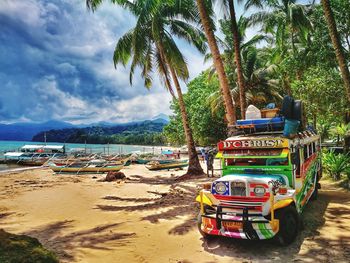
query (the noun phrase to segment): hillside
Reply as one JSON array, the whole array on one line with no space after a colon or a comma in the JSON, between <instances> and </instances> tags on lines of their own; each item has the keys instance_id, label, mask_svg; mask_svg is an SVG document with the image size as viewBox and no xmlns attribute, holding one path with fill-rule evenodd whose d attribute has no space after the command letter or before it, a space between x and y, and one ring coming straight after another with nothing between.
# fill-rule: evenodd
<instances>
[{"instance_id":1,"label":"hillside","mask_svg":"<svg viewBox=\"0 0 350 263\"><path fill-rule=\"evenodd\" d=\"M54 129L61 129L75 127L72 124L64 122L51 120L46 122L40 123L22 123L4 124L0 124L0 140L27 141L31 140L34 135L42 131Z\"/></svg>"},{"instance_id":2,"label":"hillside","mask_svg":"<svg viewBox=\"0 0 350 263\"><path fill-rule=\"evenodd\" d=\"M81 128L52 129L47 131L40 132L33 136L32 141L43 142L46 134L46 142L86 143L98 143L103 144L107 143L124 144L141 144L154 145L165 143L161 134L166 123L163 119L156 119L151 121L146 121L134 123L114 125L115 126L96 126Z\"/></svg>"}]
</instances>

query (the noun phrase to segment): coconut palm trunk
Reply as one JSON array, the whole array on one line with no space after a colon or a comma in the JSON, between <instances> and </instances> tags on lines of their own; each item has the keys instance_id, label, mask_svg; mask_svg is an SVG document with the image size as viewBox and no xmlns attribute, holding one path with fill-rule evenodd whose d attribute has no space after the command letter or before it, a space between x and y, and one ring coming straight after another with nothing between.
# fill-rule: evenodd
<instances>
[{"instance_id":1,"label":"coconut palm trunk","mask_svg":"<svg viewBox=\"0 0 350 263\"><path fill-rule=\"evenodd\" d=\"M189 157L189 166L187 172L188 175L200 175L204 173L202 168L199 162L198 155L196 150L194 141L192 133L192 131L189 124L187 112L185 106L181 89L177 76L173 68L170 65L170 70L175 87L177 92L181 115L187 144Z\"/></svg>"},{"instance_id":2,"label":"coconut palm trunk","mask_svg":"<svg viewBox=\"0 0 350 263\"><path fill-rule=\"evenodd\" d=\"M245 89L245 80L243 74L241 59L240 54L240 41L238 31L238 27L236 19L235 9L233 0L229 0L229 8L231 20L231 29L233 37L234 43L235 62L237 70L237 77L239 89L240 99L240 103L241 113L242 119L245 119L246 102Z\"/></svg>"},{"instance_id":3,"label":"coconut palm trunk","mask_svg":"<svg viewBox=\"0 0 350 263\"><path fill-rule=\"evenodd\" d=\"M227 121L229 126L234 125L236 121L236 117L235 106L233 99L231 95L229 84L224 68L224 66L213 31L211 27L210 19L206 10L206 8L203 0L196 0L200 16L201 22L203 26L206 37L207 38L209 47L211 51L215 68L218 75L219 81L224 103Z\"/></svg>"},{"instance_id":4,"label":"coconut palm trunk","mask_svg":"<svg viewBox=\"0 0 350 263\"><path fill-rule=\"evenodd\" d=\"M169 62L165 54L164 49L161 43L157 43L157 48L162 59L166 63L162 63L167 66L170 70L171 75L177 92L181 115L187 144L189 159L189 164L188 168L186 175L201 175L204 173L202 168L199 162L198 155L196 151L195 145L191 129L189 124L188 117L184 101L182 92L176 73L174 69ZM172 91L171 83L167 75L165 75L166 83L168 87L169 91ZM173 93L171 94L175 97Z\"/></svg>"},{"instance_id":5,"label":"coconut palm trunk","mask_svg":"<svg viewBox=\"0 0 350 263\"><path fill-rule=\"evenodd\" d=\"M339 34L337 30L335 19L330 4L329 0L321 0L322 5L329 31L329 32L335 52L338 63L341 73L345 88L345 92L347 97L348 103L350 105L350 75L349 71L343 51L341 43ZM345 151L348 152L350 148L350 137L346 136L344 140L345 146ZM350 109L346 108L345 116L349 115ZM347 120L346 116L345 120Z\"/></svg>"},{"instance_id":6,"label":"coconut palm trunk","mask_svg":"<svg viewBox=\"0 0 350 263\"><path fill-rule=\"evenodd\" d=\"M345 90L348 101L350 104L350 75L342 48L338 31L337 30L334 15L330 6L330 1L328 0L321 0L322 5L329 31L333 46L335 50L336 57L339 65L343 80L345 86Z\"/></svg>"}]
</instances>

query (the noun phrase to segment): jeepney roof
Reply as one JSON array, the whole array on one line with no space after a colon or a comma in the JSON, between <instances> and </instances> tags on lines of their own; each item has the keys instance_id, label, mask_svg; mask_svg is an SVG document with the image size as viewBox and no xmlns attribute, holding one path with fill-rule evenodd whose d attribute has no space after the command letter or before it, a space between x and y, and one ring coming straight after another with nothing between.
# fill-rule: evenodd
<instances>
[{"instance_id":1,"label":"jeepney roof","mask_svg":"<svg viewBox=\"0 0 350 263\"><path fill-rule=\"evenodd\" d=\"M289 139L285 137L284 138L281 134L275 135L255 135L255 134L250 136L248 135L239 135L230 137L226 139L226 141L237 140L251 140L272 139Z\"/></svg>"},{"instance_id":2,"label":"jeepney roof","mask_svg":"<svg viewBox=\"0 0 350 263\"><path fill-rule=\"evenodd\" d=\"M231 151L235 149L258 149L287 148L296 147L312 143L319 140L320 136L311 131L303 131L305 132L300 132L293 138L289 138L285 137L280 133L273 133L247 134L230 137L225 140L218 143L218 152L227 151Z\"/></svg>"},{"instance_id":3,"label":"jeepney roof","mask_svg":"<svg viewBox=\"0 0 350 263\"><path fill-rule=\"evenodd\" d=\"M270 139L281 140L285 140L289 141L291 145L294 144L299 144L301 143L306 144L320 139L320 136L310 131L306 131L302 132L299 132L296 137L292 138L288 138L282 135L284 134L280 133L269 133L271 134L265 133L260 133L246 134L233 136L226 139L225 141L246 140L257 140Z\"/></svg>"}]
</instances>

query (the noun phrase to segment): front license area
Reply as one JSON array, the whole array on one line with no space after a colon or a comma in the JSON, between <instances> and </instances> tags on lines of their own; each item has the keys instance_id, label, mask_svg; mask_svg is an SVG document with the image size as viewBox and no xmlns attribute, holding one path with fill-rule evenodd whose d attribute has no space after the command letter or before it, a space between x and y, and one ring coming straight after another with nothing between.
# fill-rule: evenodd
<instances>
[{"instance_id":1,"label":"front license area","mask_svg":"<svg viewBox=\"0 0 350 263\"><path fill-rule=\"evenodd\" d=\"M241 222L224 221L223 221L222 224L224 228L231 229L242 229L243 227L243 223Z\"/></svg>"}]
</instances>

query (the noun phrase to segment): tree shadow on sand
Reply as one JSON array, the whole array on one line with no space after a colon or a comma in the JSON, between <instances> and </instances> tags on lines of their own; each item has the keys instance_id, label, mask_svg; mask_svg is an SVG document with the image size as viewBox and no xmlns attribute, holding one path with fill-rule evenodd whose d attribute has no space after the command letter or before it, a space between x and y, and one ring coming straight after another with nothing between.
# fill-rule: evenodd
<instances>
[{"instance_id":1,"label":"tree shadow on sand","mask_svg":"<svg viewBox=\"0 0 350 263\"><path fill-rule=\"evenodd\" d=\"M14 214L16 213L13 212L0 212L0 220L1 220L5 219Z\"/></svg>"},{"instance_id":2,"label":"tree shadow on sand","mask_svg":"<svg viewBox=\"0 0 350 263\"><path fill-rule=\"evenodd\" d=\"M159 175L151 177L144 177L140 175L133 175L129 177L128 178L126 182L127 183L136 183L134 182L140 183L152 185L169 185L173 184L177 177L174 175L173 175L169 178L170 177L159 176Z\"/></svg>"},{"instance_id":3,"label":"tree shadow on sand","mask_svg":"<svg viewBox=\"0 0 350 263\"><path fill-rule=\"evenodd\" d=\"M198 210L198 206L195 201L195 197L198 190L196 186L188 186L182 183L175 183L172 179L172 185L168 193L159 193L153 192L151 193L159 195L159 198L150 199L144 198L124 198L107 196L102 199L119 201L144 202L147 203L127 206L109 205L97 205L97 209L104 211L149 211L163 209L167 210L160 212L156 211L156 213L142 217L142 220L147 220L154 224L159 223L160 219L171 220L177 218L180 216L186 218L181 224L176 226L169 231L169 234L178 235L182 235L187 233L196 226L196 215ZM157 181L158 179L155 178L151 179L147 179L147 183L154 180Z\"/></svg>"},{"instance_id":4,"label":"tree shadow on sand","mask_svg":"<svg viewBox=\"0 0 350 263\"><path fill-rule=\"evenodd\" d=\"M124 246L131 242L131 239L136 233L115 233L113 229L121 224L120 223L108 224L103 225L90 229L67 233L73 226L74 220L67 220L65 221L60 221L37 227L24 233L23 234L38 238L46 247L54 251L58 255L61 260L68 260L69 262L75 260L74 252L78 248L87 248L99 250L110 250L116 247Z\"/></svg>"}]
</instances>

